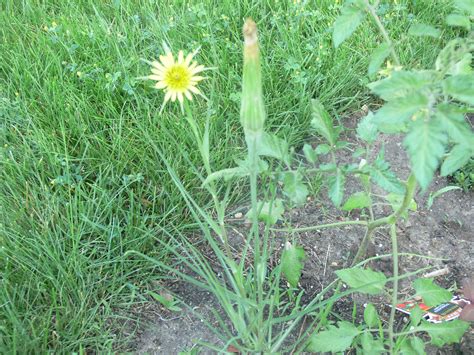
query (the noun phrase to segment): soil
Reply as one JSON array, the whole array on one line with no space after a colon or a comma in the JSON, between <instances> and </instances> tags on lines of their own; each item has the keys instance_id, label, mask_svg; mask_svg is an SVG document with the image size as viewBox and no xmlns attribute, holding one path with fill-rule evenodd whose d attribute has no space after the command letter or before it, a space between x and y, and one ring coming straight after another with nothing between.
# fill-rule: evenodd
<instances>
[{"instance_id":1,"label":"soil","mask_svg":"<svg viewBox=\"0 0 474 355\"><path fill-rule=\"evenodd\" d=\"M435 200L430 210L426 208L429 193L448 185L448 181L444 177L436 176L428 191L417 196L416 201L418 208L398 229L399 252L433 257L429 259L413 256L400 257L400 273L406 273L431 265L434 270L448 268L448 273L435 278L435 282L441 286L458 288L463 279L474 276L474 193L457 190L448 192ZM202 315L203 319L210 319L212 309L220 309L213 296L186 283L178 281L165 286L188 304L189 308L173 314L157 305L143 310L140 317L144 325L134 342L133 350L139 353L172 354L191 350L198 341L221 345L217 336L210 331L203 320L195 315L195 311ZM335 271L346 266L355 254L364 232L362 227L347 226L339 228L298 233L299 243L304 247L307 257L300 283L308 300L335 279ZM357 214L339 211L326 200L310 199L304 207L292 210L286 214L286 219L291 221L292 227L304 227L346 219L365 218ZM403 149L401 137L380 135L373 149L374 156L384 146L386 159L399 177L406 180L408 173L408 160ZM440 349L428 348L428 354L474 354L474 333L472 329L465 334L461 343ZM354 302L360 311L369 298L355 294L336 303L334 311L344 318L351 320ZM371 255L390 254L391 242L386 230L381 229L374 235L374 242L369 251ZM347 129L345 139L351 143L354 150L358 143L354 130L360 114L343 121ZM228 221L235 226L233 245L238 248L247 229L243 219ZM391 258L386 258L370 264L371 269L384 272L389 277L392 272ZM387 300L371 297L370 301L375 303L382 318L388 319L389 309ZM400 284L400 299L411 296L413 292L410 282L414 279L405 279ZM345 198L362 189L356 180L348 180ZM391 212L385 205L374 209L375 216L384 216ZM341 152L340 161L353 161L351 149ZM408 320L400 312L396 317L399 326Z\"/></svg>"}]
</instances>

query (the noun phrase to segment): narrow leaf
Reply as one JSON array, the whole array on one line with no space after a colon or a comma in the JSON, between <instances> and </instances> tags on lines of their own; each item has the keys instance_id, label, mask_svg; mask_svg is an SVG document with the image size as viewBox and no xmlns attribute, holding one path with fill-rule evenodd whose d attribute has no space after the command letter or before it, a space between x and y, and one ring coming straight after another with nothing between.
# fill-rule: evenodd
<instances>
[{"instance_id":1,"label":"narrow leaf","mask_svg":"<svg viewBox=\"0 0 474 355\"><path fill-rule=\"evenodd\" d=\"M312 114L313 120L312 118L311 124L318 134L325 138L330 145L334 145L337 138L333 127L333 123L331 117L325 109L323 105L317 100L312 100Z\"/></svg>"},{"instance_id":2,"label":"narrow leaf","mask_svg":"<svg viewBox=\"0 0 474 355\"><path fill-rule=\"evenodd\" d=\"M304 144L303 150L305 157L308 161L309 162L313 164L316 163L317 159L317 155L315 151L312 147L312 146L308 144Z\"/></svg>"},{"instance_id":3,"label":"narrow leaf","mask_svg":"<svg viewBox=\"0 0 474 355\"><path fill-rule=\"evenodd\" d=\"M446 142L446 136L443 130L432 120L427 122L421 119L414 122L411 127L411 131L407 135L404 141L404 145L407 149L410 157L412 170L416 178L423 190L427 188L433 177L433 175L439 164L440 159L444 153L444 146Z\"/></svg>"},{"instance_id":4,"label":"narrow leaf","mask_svg":"<svg viewBox=\"0 0 474 355\"><path fill-rule=\"evenodd\" d=\"M372 328L374 328L378 326L380 320L377 311L375 307L372 303L368 303L364 310L364 320L367 325Z\"/></svg>"},{"instance_id":5,"label":"narrow leaf","mask_svg":"<svg viewBox=\"0 0 474 355\"><path fill-rule=\"evenodd\" d=\"M410 28L408 32L409 35L418 36L427 36L437 38L440 36L441 32L440 30L430 25L425 24L421 23L416 23L418 24L413 24Z\"/></svg>"},{"instance_id":6,"label":"narrow leaf","mask_svg":"<svg viewBox=\"0 0 474 355\"><path fill-rule=\"evenodd\" d=\"M369 269L355 268L349 268L336 271L337 276L344 282L352 288L356 288L358 292L370 294L379 294L383 289L387 280L384 274L380 272L376 272Z\"/></svg>"},{"instance_id":7,"label":"narrow leaf","mask_svg":"<svg viewBox=\"0 0 474 355\"><path fill-rule=\"evenodd\" d=\"M299 246L292 245L291 243L287 242L284 250L282 254L281 261L282 272L287 280L291 287L296 288L298 285L299 280L301 276L301 272L303 268L303 262L305 258L305 253L303 248Z\"/></svg>"},{"instance_id":8,"label":"narrow leaf","mask_svg":"<svg viewBox=\"0 0 474 355\"><path fill-rule=\"evenodd\" d=\"M341 203L343 198L344 192L345 176L340 168L337 168L335 176L331 176L329 179L329 188L328 193L331 200L334 204L335 206L339 206Z\"/></svg>"},{"instance_id":9,"label":"narrow leaf","mask_svg":"<svg viewBox=\"0 0 474 355\"><path fill-rule=\"evenodd\" d=\"M377 73L387 57L390 55L390 47L387 43L383 42L375 49L370 58L370 60L368 70L368 74L371 78L372 77Z\"/></svg>"},{"instance_id":10,"label":"narrow leaf","mask_svg":"<svg viewBox=\"0 0 474 355\"><path fill-rule=\"evenodd\" d=\"M445 187L440 189L434 193L430 193L427 203L427 209L430 209L432 206L435 199L436 198L445 193L454 190L462 190L462 188L458 186L447 186ZM443 166L441 170L442 172L443 170Z\"/></svg>"},{"instance_id":11,"label":"narrow leaf","mask_svg":"<svg viewBox=\"0 0 474 355\"><path fill-rule=\"evenodd\" d=\"M333 43L336 48L344 41L352 35L352 34L362 22L364 20L365 14L364 12L355 6L350 5L343 7L341 15L337 17L333 27Z\"/></svg>"},{"instance_id":12,"label":"narrow leaf","mask_svg":"<svg viewBox=\"0 0 474 355\"><path fill-rule=\"evenodd\" d=\"M470 30L471 25L469 17L467 16L462 15L458 14L449 14L446 18L446 22L449 26L458 27L463 27L467 30Z\"/></svg>"}]
</instances>

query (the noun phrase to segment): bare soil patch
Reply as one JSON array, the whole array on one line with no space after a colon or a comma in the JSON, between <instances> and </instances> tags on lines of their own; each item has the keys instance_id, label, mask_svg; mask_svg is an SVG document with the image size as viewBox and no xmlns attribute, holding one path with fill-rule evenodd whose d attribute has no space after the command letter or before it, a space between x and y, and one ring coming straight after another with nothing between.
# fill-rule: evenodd
<instances>
[{"instance_id":1,"label":"bare soil patch","mask_svg":"<svg viewBox=\"0 0 474 355\"><path fill-rule=\"evenodd\" d=\"M405 224L401 223L398 232L400 252L430 256L435 259L401 256L399 273L407 273L429 265L435 269L450 268L448 273L435 279L438 284L447 288L460 285L463 278L474 276L474 196L473 192L451 191L436 199L430 210L425 207L429 193L448 185L448 180L437 175L429 190L416 198L418 211L411 214ZM298 234L299 243L303 246L308 257L306 261L300 284L306 292L306 298L311 299L335 278L335 271L346 266L354 255L363 236L364 228L355 226L347 226L342 228L311 231ZM181 351L190 350L198 340L219 344L218 338L206 326L204 322L188 310L174 314L157 305L152 309L144 310L140 317L146 321L132 349L140 353L175 354ZM336 210L329 201L311 199L304 207L292 210L285 215L294 227L305 227L347 219L363 218L355 212L350 214ZM167 286L204 317L210 319L211 309L220 309L211 295L185 283L178 281ZM380 135L375 145L373 155L384 145L386 159L398 176L404 179L408 177L408 160L403 150L401 138ZM464 336L461 344L440 349L430 348L426 350L431 354L474 354L474 334L472 330ZM369 298L355 294L336 303L334 311L343 317L351 320L354 302L360 311ZM375 235L374 242L370 249L370 255L390 254L391 249L390 238L386 230L381 229ZM349 128L346 133L346 140L353 143L352 148L356 149L358 142L353 131L359 116L354 116L344 121ZM370 267L391 276L392 271L391 258L370 263ZM237 250L247 227L242 221L234 221L235 233L234 246ZM370 301L376 304L382 318L388 319L389 310L386 299L371 297ZM401 281L400 298L412 295L411 279ZM346 198L352 193L361 190L358 181L349 179ZM380 217L389 213L388 206L379 206L373 211ZM348 150L341 154L341 160L351 161L352 152ZM403 314L397 314L398 322L401 327L406 320ZM277 234L275 237L281 248L283 239Z\"/></svg>"}]
</instances>

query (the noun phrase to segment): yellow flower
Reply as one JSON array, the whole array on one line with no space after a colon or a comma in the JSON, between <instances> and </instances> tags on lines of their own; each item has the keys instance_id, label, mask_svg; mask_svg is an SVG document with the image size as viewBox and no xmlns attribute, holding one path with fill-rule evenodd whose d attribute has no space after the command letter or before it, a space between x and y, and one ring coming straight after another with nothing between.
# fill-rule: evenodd
<instances>
[{"instance_id":1,"label":"yellow flower","mask_svg":"<svg viewBox=\"0 0 474 355\"><path fill-rule=\"evenodd\" d=\"M183 51L179 51L177 61L175 59L172 53L168 52L164 55L160 56L160 62L153 60L151 70L153 74L148 76L148 79L157 81L154 88L164 90L165 94L164 100L161 111L169 100L175 102L177 98L183 111L184 98L192 100L192 93L204 96L196 86L204 77L195 75L207 69L203 65L199 65L195 62L192 62L194 56L197 52L191 53L184 57Z\"/></svg>"}]
</instances>

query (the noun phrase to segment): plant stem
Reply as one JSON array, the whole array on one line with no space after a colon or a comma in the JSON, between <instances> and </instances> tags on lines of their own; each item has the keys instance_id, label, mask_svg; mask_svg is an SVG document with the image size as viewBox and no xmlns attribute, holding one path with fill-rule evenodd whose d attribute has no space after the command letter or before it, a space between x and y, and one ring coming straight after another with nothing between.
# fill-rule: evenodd
<instances>
[{"instance_id":1,"label":"plant stem","mask_svg":"<svg viewBox=\"0 0 474 355\"><path fill-rule=\"evenodd\" d=\"M367 251L368 246L372 238L373 232L379 227L384 225L393 224L397 222L401 215L405 213L408 209L413 198L416 190L416 179L414 175L410 174L406 184L406 190L403 201L400 207L393 213L387 217L383 217L368 223L367 231L363 239L356 255L353 260L352 265L353 266L362 260L365 255Z\"/></svg>"},{"instance_id":2,"label":"plant stem","mask_svg":"<svg viewBox=\"0 0 474 355\"><path fill-rule=\"evenodd\" d=\"M390 52L393 60L396 65L400 67L400 61L398 56L393 45L393 43L388 34L388 33L385 28L376 12L375 8L371 5L370 4L368 0L365 0L365 4L368 11L374 20L380 32L384 39L384 40L390 48Z\"/></svg>"},{"instance_id":3,"label":"plant stem","mask_svg":"<svg viewBox=\"0 0 474 355\"><path fill-rule=\"evenodd\" d=\"M276 228L272 228L269 230L276 232L305 232L310 231L327 228L338 227L348 225L362 225L367 226L368 222L364 221L359 221L356 220L352 221L344 221L326 224L317 225L313 226L297 228L282 228L280 229Z\"/></svg>"},{"instance_id":4,"label":"plant stem","mask_svg":"<svg viewBox=\"0 0 474 355\"><path fill-rule=\"evenodd\" d=\"M375 228L368 227L359 247L356 254L353 259L351 265L351 267L353 267L361 261L366 255L368 247L369 244L372 239L372 236L375 230Z\"/></svg>"},{"instance_id":5,"label":"plant stem","mask_svg":"<svg viewBox=\"0 0 474 355\"><path fill-rule=\"evenodd\" d=\"M396 224L392 224L390 230L392 245L393 267L393 285L391 305L391 309L388 327L389 333L389 339L390 353L393 353L394 343L394 322L396 306L398 302L398 279L399 275L398 258L398 247L396 229Z\"/></svg>"}]
</instances>

